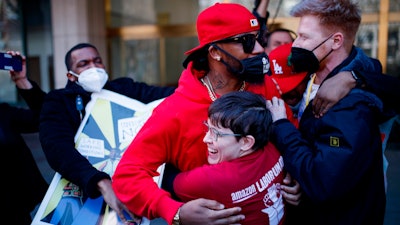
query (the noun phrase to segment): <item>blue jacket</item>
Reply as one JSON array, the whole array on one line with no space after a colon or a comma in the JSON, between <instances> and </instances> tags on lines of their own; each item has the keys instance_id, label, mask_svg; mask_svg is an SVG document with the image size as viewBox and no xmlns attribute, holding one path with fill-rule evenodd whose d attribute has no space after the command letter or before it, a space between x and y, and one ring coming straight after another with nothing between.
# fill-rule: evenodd
<instances>
[{"instance_id":1,"label":"blue jacket","mask_svg":"<svg viewBox=\"0 0 400 225\"><path fill-rule=\"evenodd\" d=\"M50 166L68 180L81 187L88 196L92 198L98 197L101 193L97 189L97 182L105 178L111 179L107 173L98 170L92 166L90 162L75 149L75 145L74 138L81 122L80 114L76 107L76 99L79 94L83 101L83 109L90 100L91 94L75 83L68 81L66 88L52 91L47 94L41 113L40 120L39 135L43 150ZM168 96L174 92L175 87L162 87L150 86L144 83L136 82L129 78L119 78L112 81L107 82L104 88L140 101L146 103ZM82 119L86 113L83 111Z\"/></svg>"},{"instance_id":2,"label":"blue jacket","mask_svg":"<svg viewBox=\"0 0 400 225\"><path fill-rule=\"evenodd\" d=\"M383 224L386 201L384 185L382 147L379 124L384 118L382 101L376 95L360 89L354 89L334 106L321 118L315 118L312 112L312 104L310 103L303 113L298 130L286 119L276 121L273 128L272 139L283 156L286 170L299 182L304 194L300 205L296 208L297 218L292 218L288 215L289 219L299 224L332 224L336 225L347 224L351 225L364 224ZM344 62L329 75L331 76L348 64ZM350 56L348 62L357 62Z\"/></svg>"},{"instance_id":3,"label":"blue jacket","mask_svg":"<svg viewBox=\"0 0 400 225\"><path fill-rule=\"evenodd\" d=\"M348 71L353 70L361 79L364 85L363 89L371 92L375 94L383 101L384 105L384 110L388 115L392 116L396 114L400 113L400 104L398 104L398 99L400 99L400 79L396 77L388 75L382 73L382 66L380 62L376 59L368 57L360 48L353 46L352 50L349 57L345 60L329 74L327 78L331 77L340 71Z\"/></svg>"}]
</instances>

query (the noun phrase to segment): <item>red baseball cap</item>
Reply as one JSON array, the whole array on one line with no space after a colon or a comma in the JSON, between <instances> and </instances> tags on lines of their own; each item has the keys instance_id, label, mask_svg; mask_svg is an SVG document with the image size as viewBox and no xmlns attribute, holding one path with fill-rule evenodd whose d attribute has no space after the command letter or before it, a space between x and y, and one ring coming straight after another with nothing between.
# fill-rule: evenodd
<instances>
[{"instance_id":1,"label":"red baseball cap","mask_svg":"<svg viewBox=\"0 0 400 225\"><path fill-rule=\"evenodd\" d=\"M197 19L197 32L198 38L200 45L184 53L188 55L200 49L206 45L210 43L237 35L242 33L246 33L254 31L259 31L260 27L258 22L255 16L245 7L239 4L233 3L217 3L202 11L199 15Z\"/></svg>"},{"instance_id":2,"label":"red baseball cap","mask_svg":"<svg viewBox=\"0 0 400 225\"><path fill-rule=\"evenodd\" d=\"M300 84L303 79L307 76L307 72L297 73L293 71L291 66L288 65L288 57L290 56L291 52L292 43L279 46L270 52L268 56L270 61L271 71L272 72L271 76L278 84L283 94L293 90L296 86Z\"/></svg>"}]
</instances>

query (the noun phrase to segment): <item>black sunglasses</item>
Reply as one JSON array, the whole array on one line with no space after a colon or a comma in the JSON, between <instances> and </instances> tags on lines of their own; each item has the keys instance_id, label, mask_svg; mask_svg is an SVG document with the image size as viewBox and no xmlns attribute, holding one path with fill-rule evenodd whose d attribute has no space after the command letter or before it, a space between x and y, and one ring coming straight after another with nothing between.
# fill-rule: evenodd
<instances>
[{"instance_id":1,"label":"black sunglasses","mask_svg":"<svg viewBox=\"0 0 400 225\"><path fill-rule=\"evenodd\" d=\"M213 43L225 43L234 42L241 43L243 47L244 52L247 53L252 53L253 50L258 37L258 33L257 35L253 34L246 34L241 36L223 39L215 42Z\"/></svg>"}]
</instances>

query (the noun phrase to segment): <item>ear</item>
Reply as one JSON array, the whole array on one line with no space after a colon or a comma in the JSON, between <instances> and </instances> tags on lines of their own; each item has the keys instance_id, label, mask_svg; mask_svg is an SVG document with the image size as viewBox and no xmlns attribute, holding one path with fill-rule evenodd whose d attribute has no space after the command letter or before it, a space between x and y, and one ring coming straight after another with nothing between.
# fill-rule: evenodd
<instances>
[{"instance_id":1,"label":"ear","mask_svg":"<svg viewBox=\"0 0 400 225\"><path fill-rule=\"evenodd\" d=\"M241 147L241 151L245 152L249 151L253 151L252 147L253 147L255 142L255 138L251 135L247 135L247 136L241 138L240 141L242 145Z\"/></svg>"},{"instance_id":2,"label":"ear","mask_svg":"<svg viewBox=\"0 0 400 225\"><path fill-rule=\"evenodd\" d=\"M210 46L208 50L210 55L214 60L219 61L221 60L221 56L220 53L217 48L216 48L211 45Z\"/></svg>"},{"instance_id":3,"label":"ear","mask_svg":"<svg viewBox=\"0 0 400 225\"><path fill-rule=\"evenodd\" d=\"M341 47L342 45L343 47L344 41L344 36L342 32L338 32L334 34L333 35L332 37L334 42L331 48L335 50Z\"/></svg>"},{"instance_id":4,"label":"ear","mask_svg":"<svg viewBox=\"0 0 400 225\"><path fill-rule=\"evenodd\" d=\"M67 73L66 75L68 79L69 80L72 82L75 82L78 78L77 77L73 75L68 72Z\"/></svg>"}]
</instances>

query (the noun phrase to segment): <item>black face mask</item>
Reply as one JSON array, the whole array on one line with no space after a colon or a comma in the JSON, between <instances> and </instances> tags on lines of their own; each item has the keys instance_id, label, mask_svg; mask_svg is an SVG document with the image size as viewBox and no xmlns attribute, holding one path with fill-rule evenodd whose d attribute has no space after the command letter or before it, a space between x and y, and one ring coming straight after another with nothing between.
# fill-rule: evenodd
<instances>
[{"instance_id":1,"label":"black face mask","mask_svg":"<svg viewBox=\"0 0 400 225\"><path fill-rule=\"evenodd\" d=\"M264 82L264 78L265 74L270 75L270 65L268 57L263 51L263 53L253 57L240 60L230 54L216 45L212 46L216 48L223 52L230 57L238 61L240 64L239 68L236 68L221 59L221 63L225 65L231 73L235 74L238 78L242 80L250 83L259 84Z\"/></svg>"},{"instance_id":2,"label":"black face mask","mask_svg":"<svg viewBox=\"0 0 400 225\"><path fill-rule=\"evenodd\" d=\"M305 49L296 47L292 47L291 49L291 53L289 57L289 61L288 65L293 67L293 71L294 71L298 73L303 72L308 72L312 73L316 72L319 68L319 61L312 51Z\"/></svg>"},{"instance_id":3,"label":"black face mask","mask_svg":"<svg viewBox=\"0 0 400 225\"><path fill-rule=\"evenodd\" d=\"M332 37L332 35L330 35L330 36L318 45L313 49L311 51L303 48L293 47L291 49L291 53L289 57L289 66L292 66L294 71L298 73L301 72L305 72L314 73L319 70L320 62L323 60L330 54L333 50L332 50L325 56L319 61L318 59L313 52L313 51L319 47Z\"/></svg>"}]
</instances>

